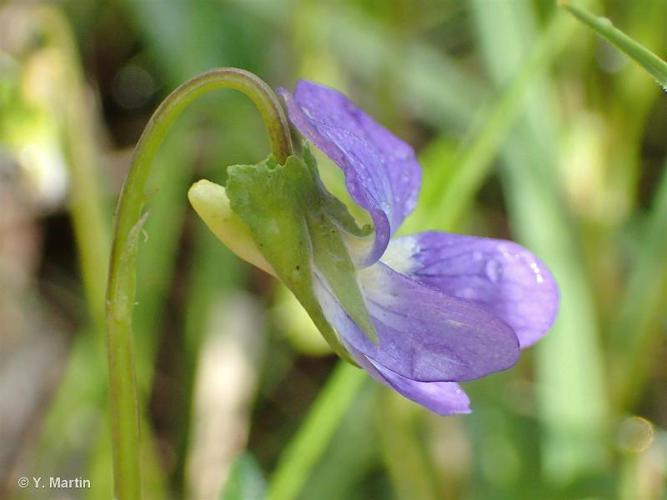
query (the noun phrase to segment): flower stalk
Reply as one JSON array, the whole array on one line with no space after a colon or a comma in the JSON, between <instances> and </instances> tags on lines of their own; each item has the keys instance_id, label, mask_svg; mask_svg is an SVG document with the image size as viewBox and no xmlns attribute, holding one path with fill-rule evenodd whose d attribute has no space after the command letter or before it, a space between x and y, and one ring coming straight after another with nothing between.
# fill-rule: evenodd
<instances>
[{"instance_id":1,"label":"flower stalk","mask_svg":"<svg viewBox=\"0 0 667 500\"><path fill-rule=\"evenodd\" d=\"M115 497L122 500L141 499L141 482L139 456L140 428L140 408L137 391L132 336L132 311L135 303L136 281L136 261L139 238L146 215L143 211L146 185L157 153L172 125L189 104L204 93L221 88L235 89L243 93L252 100L260 113L267 129L273 154L279 163L284 163L292 151L292 147L288 123L277 97L268 85L256 76L243 70L232 68L220 68L197 76L180 86L163 101L149 121L136 147L131 167L122 189L116 211L114 234L107 286L106 305L107 340L110 390Z\"/></svg>"}]
</instances>

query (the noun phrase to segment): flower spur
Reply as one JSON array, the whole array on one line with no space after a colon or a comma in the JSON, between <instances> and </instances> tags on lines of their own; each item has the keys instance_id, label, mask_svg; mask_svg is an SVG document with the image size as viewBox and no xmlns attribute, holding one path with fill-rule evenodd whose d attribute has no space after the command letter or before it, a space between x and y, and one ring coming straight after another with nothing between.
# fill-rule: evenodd
<instances>
[{"instance_id":1,"label":"flower spur","mask_svg":"<svg viewBox=\"0 0 667 500\"><path fill-rule=\"evenodd\" d=\"M558 310L558 287L545 265L526 249L510 241L435 232L392 238L407 215L415 208L421 184L421 171L412 148L389 132L337 91L311 82L299 81L293 94L281 89L291 123L342 170L351 199L369 214L373 231L360 229L342 204L327 192L318 176L314 160L305 147L303 160L291 156L283 166L271 159L256 166L230 166L226 189L203 180L195 184L188 195L195 209L216 235L240 256L282 280L292 290L337 353L363 367L373 378L440 415L470 412L470 402L458 383L507 369L517 361L521 349L534 343L549 330Z\"/></svg>"}]
</instances>

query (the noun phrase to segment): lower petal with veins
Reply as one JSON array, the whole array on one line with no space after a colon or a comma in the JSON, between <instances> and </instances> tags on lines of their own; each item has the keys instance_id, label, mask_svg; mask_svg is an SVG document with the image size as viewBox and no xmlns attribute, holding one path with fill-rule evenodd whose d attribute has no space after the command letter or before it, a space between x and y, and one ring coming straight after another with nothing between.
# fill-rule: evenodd
<instances>
[{"instance_id":1,"label":"lower petal with veins","mask_svg":"<svg viewBox=\"0 0 667 500\"><path fill-rule=\"evenodd\" d=\"M425 382L449 382L469 380L509 368L516 362L519 352L518 341L512 329L497 317L475 304L448 296L398 273L380 262L359 272L360 286L378 336L378 343L373 343L345 313L324 282L315 280L315 293L330 324L334 327L345 344L362 354L373 363L410 380Z\"/></svg>"},{"instance_id":2,"label":"lower petal with veins","mask_svg":"<svg viewBox=\"0 0 667 500\"><path fill-rule=\"evenodd\" d=\"M559 293L555 280L547 268L535 255L516 243L509 241L438 232L425 232L414 235L393 239L382 261L424 285L440 291L450 296L466 300L483 307L492 312L513 328L523 348L533 344L547 332L555 320L559 302Z\"/></svg>"}]
</instances>

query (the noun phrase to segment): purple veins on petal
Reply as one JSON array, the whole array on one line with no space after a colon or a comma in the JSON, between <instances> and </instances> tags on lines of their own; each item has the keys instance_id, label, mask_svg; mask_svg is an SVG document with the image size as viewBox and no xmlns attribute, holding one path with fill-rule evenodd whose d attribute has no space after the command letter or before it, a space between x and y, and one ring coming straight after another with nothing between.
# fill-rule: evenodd
<instances>
[{"instance_id":1,"label":"purple veins on petal","mask_svg":"<svg viewBox=\"0 0 667 500\"><path fill-rule=\"evenodd\" d=\"M452 382L420 382L399 375L374 362L356 350L352 349L351 354L364 369L377 381L393 389L407 398L421 405L442 416L470 413L470 400L459 384Z\"/></svg>"},{"instance_id":2,"label":"purple veins on petal","mask_svg":"<svg viewBox=\"0 0 667 500\"><path fill-rule=\"evenodd\" d=\"M456 382L469 380L509 368L517 361L520 349L531 345L547 332L555 320L559 301L558 287L546 266L530 252L514 242L443 233L430 232L394 239L390 239L405 218L415 207L421 183L421 171L412 148L376 122L338 91L306 81L299 81L293 94L281 89L290 120L303 135L320 149L343 170L347 188L353 200L368 212L374 224L375 236L372 249L360 251L357 274L364 302L377 333L377 342L373 342L346 313L324 278L315 268L314 292L328 321L354 359L376 379L412 400L442 415L470 412L469 399Z\"/></svg>"},{"instance_id":3,"label":"purple veins on petal","mask_svg":"<svg viewBox=\"0 0 667 500\"><path fill-rule=\"evenodd\" d=\"M380 262L359 272L360 285L378 336L378 343L373 343L345 313L322 281L317 282L315 291L329 322L337 331L346 345L364 355L376 366L410 380L424 382L469 380L509 368L517 361L519 350L518 340L510 327L488 311L470 302L451 297L400 274Z\"/></svg>"},{"instance_id":4,"label":"purple veins on petal","mask_svg":"<svg viewBox=\"0 0 667 500\"><path fill-rule=\"evenodd\" d=\"M311 141L343 170L347 188L354 201L369 212L375 226L375 243L362 264L369 265L378 260L384 252L391 236L397 229L405 218L415 207L421 183L421 171L412 148L376 122L345 96L336 90L307 81L299 81L292 96L284 89L279 92L285 99L290 120L305 137Z\"/></svg>"},{"instance_id":5,"label":"purple veins on petal","mask_svg":"<svg viewBox=\"0 0 667 500\"><path fill-rule=\"evenodd\" d=\"M559 302L558 287L552 275L543 263L529 251L517 244L509 241L437 232L426 232L392 240L383 261L421 283L449 295L470 301L483 307L500 318L514 330L522 348L532 345L548 331L555 319Z\"/></svg>"}]
</instances>

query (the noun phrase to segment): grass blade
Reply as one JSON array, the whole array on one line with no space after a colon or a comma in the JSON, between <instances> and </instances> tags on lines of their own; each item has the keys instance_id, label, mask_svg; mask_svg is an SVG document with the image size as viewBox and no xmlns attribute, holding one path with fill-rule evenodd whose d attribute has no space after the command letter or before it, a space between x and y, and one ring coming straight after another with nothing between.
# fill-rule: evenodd
<instances>
[{"instance_id":1,"label":"grass blade","mask_svg":"<svg viewBox=\"0 0 667 500\"><path fill-rule=\"evenodd\" d=\"M607 415L607 397L601 355L598 344L598 328L592 296L567 212L561 201L556 174L558 144L557 123L549 106L551 90L547 79L539 79L524 95L525 111L506 146L503 157L506 168L502 172L513 228L517 236L548 263L561 289L561 306L558 319L551 332L540 343L537 349L540 414L545 433L543 451L545 476L551 481L564 483L593 470L602 470L606 463L605 431ZM481 46L488 66L497 84L501 85L513 77L535 35L535 19L529 3L524 1L490 3L483 0L473 0L472 5L477 23Z\"/></svg>"},{"instance_id":2,"label":"grass blade","mask_svg":"<svg viewBox=\"0 0 667 500\"><path fill-rule=\"evenodd\" d=\"M612 23L609 19L602 17L597 17L584 8L573 4L568 1L563 1L561 5L582 22L588 26L640 65L667 91L667 63L655 54L620 30L614 27Z\"/></svg>"}]
</instances>

